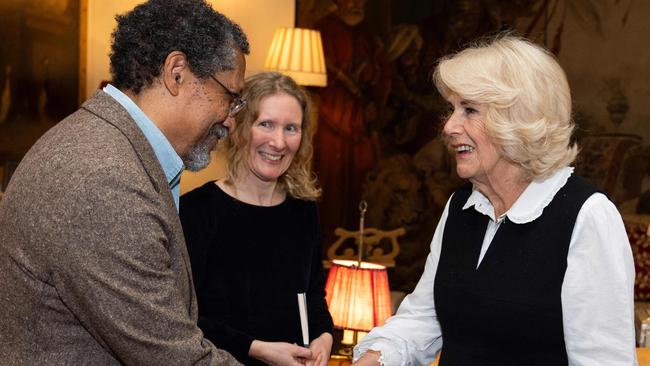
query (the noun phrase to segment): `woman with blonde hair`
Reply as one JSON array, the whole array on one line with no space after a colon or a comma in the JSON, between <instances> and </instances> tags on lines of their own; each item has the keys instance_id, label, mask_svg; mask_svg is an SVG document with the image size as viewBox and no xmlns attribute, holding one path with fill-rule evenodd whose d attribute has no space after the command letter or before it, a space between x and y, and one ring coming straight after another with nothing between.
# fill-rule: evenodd
<instances>
[{"instance_id":1,"label":"woman with blonde hair","mask_svg":"<svg viewBox=\"0 0 650 366\"><path fill-rule=\"evenodd\" d=\"M572 142L571 97L566 76L554 57L541 47L514 36L502 36L442 59L435 70L434 81L438 90L451 106L443 131L449 150L455 155L458 176L470 181L455 192L448 201L433 238L424 273L414 291L404 299L396 315L381 327L375 328L355 348L356 365L394 365L429 364L441 350L440 366L551 365L636 365L633 292L635 274L631 250L621 218L614 204L587 181L575 174L571 165L579 148Z\"/></svg>"},{"instance_id":2,"label":"woman with blonde hair","mask_svg":"<svg viewBox=\"0 0 650 366\"><path fill-rule=\"evenodd\" d=\"M332 321L325 300L319 221L315 201L320 193L311 169L312 145L312 125L309 119L309 100L304 91L289 77L276 73L261 73L247 79L242 95L248 106L236 116L236 126L222 146L227 159L226 177L206 184L181 197L180 212L189 252L199 308L199 325L209 340L231 353L245 365L327 365L332 344ZM296 344L303 344L297 298L297 293L306 293L310 342L307 349Z\"/></svg>"}]
</instances>

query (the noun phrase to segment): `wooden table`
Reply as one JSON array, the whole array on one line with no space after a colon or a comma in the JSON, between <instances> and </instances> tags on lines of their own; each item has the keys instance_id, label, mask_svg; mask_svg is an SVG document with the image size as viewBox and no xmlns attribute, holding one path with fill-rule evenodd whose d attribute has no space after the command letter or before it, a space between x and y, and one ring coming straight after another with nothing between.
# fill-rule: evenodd
<instances>
[{"instance_id":1,"label":"wooden table","mask_svg":"<svg viewBox=\"0 0 650 366\"><path fill-rule=\"evenodd\" d=\"M650 348L637 348L637 356L639 364L639 366L650 366Z\"/></svg>"},{"instance_id":2,"label":"wooden table","mask_svg":"<svg viewBox=\"0 0 650 366\"><path fill-rule=\"evenodd\" d=\"M637 355L639 366L650 366L650 348L637 348ZM351 360L347 359L330 359L327 366L347 366L351 364ZM430 366L438 366L438 356L436 359Z\"/></svg>"},{"instance_id":3,"label":"wooden table","mask_svg":"<svg viewBox=\"0 0 650 366\"><path fill-rule=\"evenodd\" d=\"M331 358L328 362L328 366L347 366L351 365L351 361L350 359L342 358ZM437 366L438 362L439 356L435 358L437 359L429 366ZM641 366L643 365L638 365Z\"/></svg>"}]
</instances>

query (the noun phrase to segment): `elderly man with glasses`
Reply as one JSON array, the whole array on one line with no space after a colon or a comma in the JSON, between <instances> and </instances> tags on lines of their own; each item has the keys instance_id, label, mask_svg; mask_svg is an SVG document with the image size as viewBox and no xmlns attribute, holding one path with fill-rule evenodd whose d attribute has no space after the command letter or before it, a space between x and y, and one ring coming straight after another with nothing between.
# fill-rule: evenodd
<instances>
[{"instance_id":1,"label":"elderly man with glasses","mask_svg":"<svg viewBox=\"0 0 650 366\"><path fill-rule=\"evenodd\" d=\"M206 167L217 140L227 135L235 120L231 117L246 105L238 93L243 87L248 40L240 27L210 7L204 0L149 0L118 18L113 36L111 59L112 82L85 102L80 109L51 129L31 148L18 167L0 204L0 364L14 365L239 365L232 356L206 340L197 325L197 306L181 224L178 217L179 178L183 169L198 170Z\"/></svg>"}]
</instances>

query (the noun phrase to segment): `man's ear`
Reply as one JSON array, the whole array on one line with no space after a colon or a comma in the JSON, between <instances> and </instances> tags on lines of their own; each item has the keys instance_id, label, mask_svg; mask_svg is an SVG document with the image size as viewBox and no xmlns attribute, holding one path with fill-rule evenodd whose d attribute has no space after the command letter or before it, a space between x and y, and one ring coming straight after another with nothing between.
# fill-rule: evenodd
<instances>
[{"instance_id":1,"label":"man's ear","mask_svg":"<svg viewBox=\"0 0 650 366\"><path fill-rule=\"evenodd\" d=\"M163 84L172 96L177 96L179 93L180 87L189 73L189 67L186 55L182 52L178 51L174 51L168 54L163 64L162 79Z\"/></svg>"}]
</instances>

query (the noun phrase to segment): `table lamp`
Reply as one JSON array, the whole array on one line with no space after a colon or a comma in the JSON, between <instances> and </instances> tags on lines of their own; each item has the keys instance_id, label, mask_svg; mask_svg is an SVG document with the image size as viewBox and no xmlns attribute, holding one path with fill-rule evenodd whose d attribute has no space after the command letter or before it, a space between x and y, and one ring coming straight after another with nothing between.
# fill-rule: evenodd
<instances>
[{"instance_id":1,"label":"table lamp","mask_svg":"<svg viewBox=\"0 0 650 366\"><path fill-rule=\"evenodd\" d=\"M339 352L348 357L352 355L352 348L360 338L359 333L368 331L377 326L382 325L392 312L386 266L362 261L363 255L363 224L366 205L364 200L360 205L361 217L360 221L359 260L333 260L330 267L325 288L328 307L333 319L334 326L343 330L343 338L341 342L345 347Z\"/></svg>"}]
</instances>

